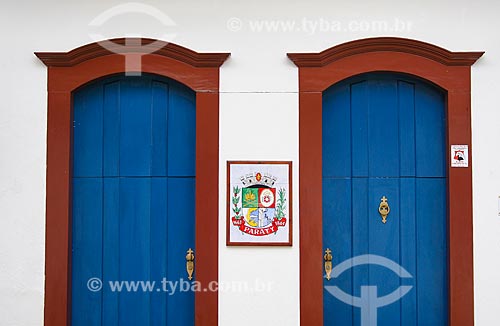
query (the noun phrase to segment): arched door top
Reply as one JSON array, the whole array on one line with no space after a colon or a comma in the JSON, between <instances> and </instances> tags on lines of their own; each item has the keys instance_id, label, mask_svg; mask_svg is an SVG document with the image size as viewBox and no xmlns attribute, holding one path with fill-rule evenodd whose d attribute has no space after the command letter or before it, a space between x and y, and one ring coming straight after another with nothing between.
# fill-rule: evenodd
<instances>
[{"instance_id":1,"label":"arched door top","mask_svg":"<svg viewBox=\"0 0 500 326\"><path fill-rule=\"evenodd\" d=\"M95 79L106 76L129 71L153 73L171 78L186 85L196 91L218 91L219 79L219 68L230 55L230 53L199 53L184 47L175 44L162 41L144 38L119 38L87 44L67 52L36 52L35 54L49 69L49 73L55 76L49 76L48 91L62 91L73 90ZM127 67L127 62L132 63L132 67ZM70 68L73 74L67 74Z\"/></svg>"},{"instance_id":2,"label":"arched door top","mask_svg":"<svg viewBox=\"0 0 500 326\"><path fill-rule=\"evenodd\" d=\"M339 81L354 75L376 71L400 72L410 74L430 81L445 89L460 87L460 84L455 85L456 80L454 75L448 71L448 67L453 67L455 71L469 72L468 68L482 56L485 52L452 52L432 44L416 40L392 37L377 37L350 41L327 49L318 53L287 53L288 57L300 68L301 75L299 82L301 91L322 91ZM436 73L426 74L428 70L434 70ZM339 71L339 65L348 68ZM310 77L316 73L316 78Z\"/></svg>"},{"instance_id":3,"label":"arched door top","mask_svg":"<svg viewBox=\"0 0 500 326\"><path fill-rule=\"evenodd\" d=\"M379 37L375 38L369 38L351 41L329 48L319 53L289 53L288 56L298 67L322 67L340 59L358 54L365 54L371 52L398 52L411 54L427 58L448 66L471 66L480 57L485 53L483 52L452 52L432 44L416 40L403 38L391 37Z\"/></svg>"}]
</instances>

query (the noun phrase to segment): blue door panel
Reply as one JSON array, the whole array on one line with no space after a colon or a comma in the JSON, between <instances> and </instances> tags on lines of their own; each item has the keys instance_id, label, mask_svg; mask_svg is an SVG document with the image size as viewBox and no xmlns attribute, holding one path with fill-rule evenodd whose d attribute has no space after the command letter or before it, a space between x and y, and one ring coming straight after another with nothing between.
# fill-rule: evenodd
<instances>
[{"instance_id":1,"label":"blue door panel","mask_svg":"<svg viewBox=\"0 0 500 326\"><path fill-rule=\"evenodd\" d=\"M194 205L195 199L195 106L194 93L185 87L166 79L146 75L139 77L114 77L94 83L77 91L74 95L73 182L72 263L72 325L194 325L194 294L191 290L192 281L188 282L186 268L186 249L195 247ZM102 290L93 292L87 288L87 281L94 277L103 281ZM175 294L168 291L165 281L178 281L182 278L185 284L178 283ZM137 282L128 289L122 282L122 291L115 290L120 281Z\"/></svg>"},{"instance_id":2,"label":"blue door panel","mask_svg":"<svg viewBox=\"0 0 500 326\"><path fill-rule=\"evenodd\" d=\"M368 210L364 216L368 216L368 223L369 227L367 239L369 245L369 249L368 253L381 256L400 264L400 252L399 248L400 240L400 222L398 205L399 201L399 180L396 178L368 178L369 191ZM369 282L363 285L378 285L378 297L386 295L398 288L400 284L400 278L395 276L394 272L377 265L368 265L369 271ZM400 301L397 301L392 304L378 309L378 321L384 321L381 325L399 325L400 319ZM378 211L380 201L382 194L387 197L391 206L391 210L386 223L381 223L382 219Z\"/></svg>"},{"instance_id":3,"label":"blue door panel","mask_svg":"<svg viewBox=\"0 0 500 326\"><path fill-rule=\"evenodd\" d=\"M433 91L429 86L421 83L416 86L415 107L415 128L416 148L416 169L418 177L446 177L446 159L447 157L445 147L446 142L445 127L444 95L442 93Z\"/></svg>"},{"instance_id":4,"label":"blue door panel","mask_svg":"<svg viewBox=\"0 0 500 326\"><path fill-rule=\"evenodd\" d=\"M152 153L151 174L154 176L167 176L167 114L169 107L169 85L165 83L157 81L153 81L152 86L152 137L151 141L152 145ZM192 122L191 120L188 124Z\"/></svg>"},{"instance_id":5,"label":"blue door panel","mask_svg":"<svg viewBox=\"0 0 500 326\"><path fill-rule=\"evenodd\" d=\"M418 236L417 243L417 258L418 264L416 274L417 279L416 292L429 295L418 295L418 301L417 301L419 325L447 325L447 320L448 302L447 298L448 288L447 247L447 238L446 225L441 217L446 216L446 179L442 178L418 178L416 184L416 215L418 216L416 230ZM435 291L430 292L431 289Z\"/></svg>"},{"instance_id":6,"label":"blue door panel","mask_svg":"<svg viewBox=\"0 0 500 326\"><path fill-rule=\"evenodd\" d=\"M169 217L168 212L168 193L167 178L151 178L151 222L150 222L151 264L150 278L160 283L165 277L170 279L167 273L168 259L169 258L167 254L170 249L168 245L168 221ZM150 317L151 325L166 325L167 321L167 303L168 294L162 290L151 293L150 300ZM182 233L186 238L191 235Z\"/></svg>"},{"instance_id":7,"label":"blue door panel","mask_svg":"<svg viewBox=\"0 0 500 326\"><path fill-rule=\"evenodd\" d=\"M398 194L398 184L397 179L352 178L352 226L347 232L352 235L352 252L343 260L368 253L385 257L398 262L399 256L398 246L399 238L399 224L397 220L391 225L384 229L381 222L381 217L375 209L375 215L371 208L381 200L377 196L382 188L387 196L397 200ZM391 272L375 265L363 265L352 268L353 279L352 284L352 290L348 292L358 297L361 295L361 287L370 284L377 284L379 295L389 294L394 289L399 286L399 280L392 277ZM399 306L395 304L379 310L379 318L392 323L399 319L400 311ZM354 309L354 326L361 323L360 309ZM397 210L392 217L396 219L398 215ZM347 251L342 247L341 252Z\"/></svg>"},{"instance_id":8,"label":"blue door panel","mask_svg":"<svg viewBox=\"0 0 500 326\"><path fill-rule=\"evenodd\" d=\"M102 227L103 220L102 211L103 205L102 198L103 190L102 179L98 178L74 178L72 185L73 192L72 227L72 269L77 272L72 274L72 311L73 325L77 326L96 325L100 325L101 317L102 293L89 291L87 288L87 283L90 278L102 278L102 258L101 254L102 242Z\"/></svg>"},{"instance_id":9,"label":"blue door panel","mask_svg":"<svg viewBox=\"0 0 500 326\"><path fill-rule=\"evenodd\" d=\"M186 311L186 307L194 307L194 297L190 291L186 291L191 287L192 282L188 280L186 269L186 251L190 248L194 249L194 232L195 224L188 221L194 221L194 205L195 185L194 178L169 178L167 186L168 188L168 233L167 237L168 255L168 260L167 273L170 280L180 280L179 288L175 294L175 300L172 295L167 298L168 302L167 313L169 322L173 325L194 325L194 316L192 311ZM183 234L183 237L179 237L178 234Z\"/></svg>"},{"instance_id":10,"label":"blue door panel","mask_svg":"<svg viewBox=\"0 0 500 326\"><path fill-rule=\"evenodd\" d=\"M399 144L400 176L405 177L416 177L415 166L415 159L416 155L415 144L415 84L408 82L399 80L397 84L398 89L399 137Z\"/></svg>"},{"instance_id":11,"label":"blue door panel","mask_svg":"<svg viewBox=\"0 0 500 326\"><path fill-rule=\"evenodd\" d=\"M120 221L121 217L120 212L120 178L103 178L103 246L102 250L103 254L102 260L103 270L102 280L105 285L120 279ZM102 288L102 325L118 325L119 299L120 294L111 290L110 287L107 286Z\"/></svg>"},{"instance_id":12,"label":"blue door panel","mask_svg":"<svg viewBox=\"0 0 500 326\"><path fill-rule=\"evenodd\" d=\"M377 297L388 295L403 285L412 286L411 290L399 300L376 309L378 325L446 325L448 312L447 222L445 128L444 93L420 81L396 74L368 74L342 82L325 91L323 97L323 245L333 251L333 267L348 259L367 254L385 257L405 269L412 277L401 277L386 267L370 263L352 267L337 277L324 281L324 286L336 286L346 293L360 298L363 286L377 286ZM341 301L325 290L324 295L324 325L361 325L361 309ZM378 210L383 195L387 197L390 208L386 223L382 223L382 218Z\"/></svg>"},{"instance_id":13,"label":"blue door panel","mask_svg":"<svg viewBox=\"0 0 500 326\"><path fill-rule=\"evenodd\" d=\"M102 89L94 85L92 85L74 94L74 107L73 140L74 144L73 165L73 176L78 177L95 177L102 176L102 143L102 130L103 118Z\"/></svg>"},{"instance_id":14,"label":"blue door panel","mask_svg":"<svg viewBox=\"0 0 500 326\"><path fill-rule=\"evenodd\" d=\"M196 107L194 97L190 94L193 92L180 84L170 88L168 119L168 176L195 176L195 134L193 131L195 127L193 123L196 113ZM206 123L205 121L200 123Z\"/></svg>"},{"instance_id":15,"label":"blue door panel","mask_svg":"<svg viewBox=\"0 0 500 326\"><path fill-rule=\"evenodd\" d=\"M103 172L102 176L113 176L115 177L120 175L119 167L120 151L120 110L120 81L114 81L104 85L103 93L104 103L102 110L103 110L103 128L102 133L103 137L102 141L103 147ZM74 145L79 143L75 140Z\"/></svg>"},{"instance_id":16,"label":"blue door panel","mask_svg":"<svg viewBox=\"0 0 500 326\"><path fill-rule=\"evenodd\" d=\"M396 178L369 178L368 183L369 189L368 210L365 214L368 218L368 234L369 251L374 254L383 256L397 262L399 261L399 222L400 222L398 205L399 201L399 180ZM387 197L391 206L391 210L386 223L382 223L382 219L378 211L378 207L381 200L381 194Z\"/></svg>"},{"instance_id":17,"label":"blue door panel","mask_svg":"<svg viewBox=\"0 0 500 326\"><path fill-rule=\"evenodd\" d=\"M325 116L323 119L322 131L323 130L323 177L344 176L349 176L351 169L351 147L350 124L345 126L345 128L337 128L334 121L350 121L350 112L349 108L350 94L348 84L341 87L334 89L323 97L323 107L330 107L334 105L339 109L324 111Z\"/></svg>"},{"instance_id":18,"label":"blue door panel","mask_svg":"<svg viewBox=\"0 0 500 326\"><path fill-rule=\"evenodd\" d=\"M354 256L366 254L370 250L370 246L367 237L369 231L370 221L366 217L369 211L368 201L369 195L369 178L353 178L352 181L352 229L348 230L351 235L352 233L352 252L350 256L345 258L346 259ZM354 291L359 291L359 287L356 285L363 284L368 284L368 274L357 273L354 283Z\"/></svg>"},{"instance_id":19,"label":"blue door panel","mask_svg":"<svg viewBox=\"0 0 500 326\"><path fill-rule=\"evenodd\" d=\"M135 78L130 81L121 83L120 100L120 115L120 176L148 176L151 172L151 139L152 127L151 123L152 119L151 114L151 94L143 94L145 89L150 89L149 80L137 79Z\"/></svg>"},{"instance_id":20,"label":"blue door panel","mask_svg":"<svg viewBox=\"0 0 500 326\"><path fill-rule=\"evenodd\" d=\"M380 177L399 176L399 158L398 125L397 84L393 81L388 80L371 80L367 81L369 89L368 94L369 110L368 114L369 118L369 124L368 133L364 136L368 138L370 143L369 150L369 175L375 177ZM353 151L358 150L353 147Z\"/></svg>"},{"instance_id":21,"label":"blue door panel","mask_svg":"<svg viewBox=\"0 0 500 326\"><path fill-rule=\"evenodd\" d=\"M363 255L370 252L370 244L367 240L367 236L370 228L370 221L365 217L369 210L368 206L369 190L369 178L352 178L352 227L349 231L352 236L352 250L350 254L345 257L342 261L359 255ZM358 297L361 295L360 290L362 286L370 284L370 271L367 265L355 267L349 271L352 273L352 289L348 293ZM360 325L361 321L361 315L358 308L353 308L353 323L344 325ZM368 169L368 165L366 163L366 173ZM344 252L343 247L342 250L336 250Z\"/></svg>"},{"instance_id":22,"label":"blue door panel","mask_svg":"<svg viewBox=\"0 0 500 326\"><path fill-rule=\"evenodd\" d=\"M150 218L151 178L120 178L120 228L119 237L120 253L119 257L120 279L125 280L150 280L150 265L151 267L150 246ZM119 300L120 312L119 321L120 325L130 324L135 325L149 325L149 293L138 291L136 292L130 292L120 295L120 302ZM134 310L133 314L129 313Z\"/></svg>"},{"instance_id":23,"label":"blue door panel","mask_svg":"<svg viewBox=\"0 0 500 326\"><path fill-rule=\"evenodd\" d=\"M332 263L335 265L351 257L351 238L351 179L343 178L324 178L323 183L323 244L325 248L331 248L333 257ZM340 325L351 325L353 317L353 308L337 300L326 291L324 291L324 304L330 308L324 310L324 319L325 325L332 325L337 322ZM351 294L352 288L352 274L345 271L337 280L336 285L346 292ZM339 247L346 249L338 252L334 250ZM333 214L339 214L339 218L335 218Z\"/></svg>"},{"instance_id":24,"label":"blue door panel","mask_svg":"<svg viewBox=\"0 0 500 326\"><path fill-rule=\"evenodd\" d=\"M346 139L352 138L352 146L347 153L341 153L350 157L352 152L352 172L351 170L351 166L348 166L347 172L344 176L363 177L367 177L369 174L369 164L370 160L375 158L370 158L368 135L369 129L369 113L370 107L369 98L367 93L369 89L366 81L361 81L353 84L350 87L350 105L351 117L350 122L352 129L350 135L346 135ZM338 106L332 111L341 110L339 109L349 110L349 106ZM347 160L348 164L351 164L351 160Z\"/></svg>"},{"instance_id":25,"label":"blue door panel","mask_svg":"<svg viewBox=\"0 0 500 326\"><path fill-rule=\"evenodd\" d=\"M401 258L400 263L418 282L417 265L418 258L417 255L417 247L416 218L417 214L416 207L416 178L400 178L400 215L399 213L401 239L406 240L400 242L400 246ZM401 298L401 325L415 326L418 325L417 300L418 289L414 288L407 294Z\"/></svg>"}]
</instances>

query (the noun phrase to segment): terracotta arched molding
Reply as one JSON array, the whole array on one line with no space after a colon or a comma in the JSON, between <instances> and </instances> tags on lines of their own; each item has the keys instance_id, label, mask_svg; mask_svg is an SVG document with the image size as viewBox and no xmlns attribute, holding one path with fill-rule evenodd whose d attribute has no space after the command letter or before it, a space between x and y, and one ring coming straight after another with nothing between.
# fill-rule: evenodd
<instances>
[{"instance_id":1,"label":"terracotta arched molding","mask_svg":"<svg viewBox=\"0 0 500 326\"><path fill-rule=\"evenodd\" d=\"M322 238L317 236L322 234L322 160L317 158L322 158L322 92L330 86L349 77L364 73L379 71L404 73L420 77L444 89L447 93L447 145L456 144L467 144L471 147L471 132L470 67L484 52L452 52L428 43L402 38L383 37L358 40L342 44L318 53L289 53L288 57L299 67L299 129L300 191L300 284L301 325L323 325ZM472 205L472 161L469 157L469 168L450 168L448 162L449 242L449 318L451 325L473 326L474 322Z\"/></svg>"},{"instance_id":2,"label":"terracotta arched molding","mask_svg":"<svg viewBox=\"0 0 500 326\"><path fill-rule=\"evenodd\" d=\"M98 43L89 44L65 53L43 52L34 53L48 68L48 115L47 138L46 235L45 280L45 306L44 317L45 325L66 325L70 322L71 300L71 257L70 253L71 233L71 148L72 92L79 87L99 78L126 72L125 59L141 59L136 71L164 76L185 84L196 92L196 220L200 221L205 215L213 219L212 223L196 223L197 279L205 286L211 281L218 281L218 208L212 204L218 201L219 68L228 57L229 53L199 53L171 43L139 38L140 39L115 39L106 41L105 48ZM218 292L197 292L195 298L195 317L196 325L216 325L218 321Z\"/></svg>"}]
</instances>

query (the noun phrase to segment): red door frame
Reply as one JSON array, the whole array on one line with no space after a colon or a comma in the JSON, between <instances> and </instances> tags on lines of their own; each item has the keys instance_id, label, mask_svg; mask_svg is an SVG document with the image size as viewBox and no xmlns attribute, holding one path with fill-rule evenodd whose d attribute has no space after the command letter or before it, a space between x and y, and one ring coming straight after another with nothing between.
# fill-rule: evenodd
<instances>
[{"instance_id":1,"label":"red door frame","mask_svg":"<svg viewBox=\"0 0 500 326\"><path fill-rule=\"evenodd\" d=\"M230 53L198 53L177 45L150 39L115 39L106 41L105 48L98 43L89 44L65 53L36 52L36 56L48 67L47 167L46 206L45 298L44 325L64 325L70 323L71 291L71 257L70 253L71 233L71 196L72 92L79 87L96 79L129 71L129 65L125 66L125 59L135 62L134 72L152 73L173 79L186 85L196 91L196 222L202 221L207 215L212 219L212 223L196 223L196 279L205 287L212 281L218 281L218 207L212 203L218 203L219 99L219 68L228 57ZM218 292L196 292L195 299L195 325L216 325L218 321Z\"/></svg>"},{"instance_id":2,"label":"red door frame","mask_svg":"<svg viewBox=\"0 0 500 326\"><path fill-rule=\"evenodd\" d=\"M485 52L451 52L437 46L414 40L388 37L357 40L336 46L319 53L289 53L288 57L299 67L299 149L300 199L299 203L301 212L300 225L300 283L301 325L323 325L323 277L322 264L323 258L322 229L322 92L330 86L349 77L364 73L379 71L406 73L422 78L435 84L447 92L447 149L452 144L468 144L471 153L470 67ZM472 326L474 322L472 205L472 177L471 156L469 153L469 168L450 168L448 164L449 240L449 315L450 325Z\"/></svg>"}]
</instances>

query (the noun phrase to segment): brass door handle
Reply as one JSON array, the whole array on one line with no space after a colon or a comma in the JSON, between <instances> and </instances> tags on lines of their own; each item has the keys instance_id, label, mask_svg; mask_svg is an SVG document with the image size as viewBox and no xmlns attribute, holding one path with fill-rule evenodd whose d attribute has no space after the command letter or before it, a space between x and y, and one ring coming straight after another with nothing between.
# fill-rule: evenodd
<instances>
[{"instance_id":1,"label":"brass door handle","mask_svg":"<svg viewBox=\"0 0 500 326\"><path fill-rule=\"evenodd\" d=\"M194 258L195 260L194 252L190 247L187 251L186 260L186 268L188 275L188 279L191 280L193 279L194 265Z\"/></svg>"},{"instance_id":2,"label":"brass door handle","mask_svg":"<svg viewBox=\"0 0 500 326\"><path fill-rule=\"evenodd\" d=\"M329 280L331 279L332 265L332 258L333 258L331 250L328 247L325 251L324 258L324 266L326 275L326 279Z\"/></svg>"}]
</instances>

